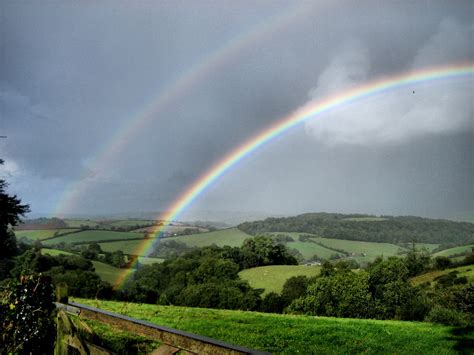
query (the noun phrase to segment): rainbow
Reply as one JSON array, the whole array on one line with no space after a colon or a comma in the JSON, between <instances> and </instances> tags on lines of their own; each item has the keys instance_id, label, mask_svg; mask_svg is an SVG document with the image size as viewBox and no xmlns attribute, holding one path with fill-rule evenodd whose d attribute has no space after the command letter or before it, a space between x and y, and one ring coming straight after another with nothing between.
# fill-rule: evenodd
<instances>
[{"instance_id":1,"label":"rainbow","mask_svg":"<svg viewBox=\"0 0 474 355\"><path fill-rule=\"evenodd\" d=\"M232 167L272 140L307 121L328 111L374 95L378 95L388 91L416 85L427 82L459 78L472 75L474 71L474 62L455 65L429 68L396 75L369 82L360 86L355 87L317 101L312 101L308 103L269 127L247 141L231 152L200 177L182 193L176 201L172 204L167 212L156 219L166 222L161 226L156 226L151 234L156 238L145 239L134 251L133 255L148 255L167 228L166 224L178 219L181 214L195 201L197 197L205 192L213 183L224 175ZM124 284L131 273L129 269L125 269L117 279L116 288Z\"/></svg>"},{"instance_id":2,"label":"rainbow","mask_svg":"<svg viewBox=\"0 0 474 355\"><path fill-rule=\"evenodd\" d=\"M80 176L64 189L66 192L56 205L55 216L62 216L73 211L76 204L85 193L88 186L92 185L94 174L99 171L107 171L111 162L115 161L126 146L135 137L149 124L174 103L199 82L205 79L209 74L214 72L245 49L275 33L286 28L296 21L310 15L310 6L303 2L292 5L261 21L246 31L233 38L197 62L174 80L171 84L167 85L157 94L145 101L148 103L137 112L131 115L132 118L119 127L107 142L95 153L93 158L87 164L90 168L84 169Z\"/></svg>"}]
</instances>

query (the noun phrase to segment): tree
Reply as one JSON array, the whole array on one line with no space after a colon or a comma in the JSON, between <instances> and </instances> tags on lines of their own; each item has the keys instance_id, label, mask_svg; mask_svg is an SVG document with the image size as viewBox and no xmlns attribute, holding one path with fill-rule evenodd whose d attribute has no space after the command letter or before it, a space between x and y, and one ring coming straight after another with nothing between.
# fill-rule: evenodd
<instances>
[{"instance_id":1,"label":"tree","mask_svg":"<svg viewBox=\"0 0 474 355\"><path fill-rule=\"evenodd\" d=\"M29 212L29 206L25 204L21 204L21 200L15 195L10 195L5 191L8 185L4 179L0 179L0 280L7 278L9 275L10 268L11 270L13 257L18 254L18 247L12 228L20 223L20 216L23 216ZM0 159L0 166L4 161Z\"/></svg>"}]
</instances>

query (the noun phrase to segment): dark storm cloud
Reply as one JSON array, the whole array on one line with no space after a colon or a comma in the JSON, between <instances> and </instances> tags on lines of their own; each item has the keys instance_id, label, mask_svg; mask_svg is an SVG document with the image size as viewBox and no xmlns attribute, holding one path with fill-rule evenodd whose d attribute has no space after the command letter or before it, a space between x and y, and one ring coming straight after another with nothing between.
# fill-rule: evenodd
<instances>
[{"instance_id":1,"label":"dark storm cloud","mask_svg":"<svg viewBox=\"0 0 474 355\"><path fill-rule=\"evenodd\" d=\"M73 188L81 176L88 186L70 213L101 213L140 210L163 210L191 183L223 156L253 135L314 97L345 86L350 78L355 83L404 70L472 58L472 6L470 2L334 2L295 3L264 1L253 3L204 1L194 2L63 2L22 2L6 1L0 4L3 16L0 26L0 133L10 137L0 143L1 155L10 163L1 170L12 180L12 188L39 212L53 211L60 198ZM373 116L383 116L381 127L403 115L410 122L421 115L440 94L434 87L421 94L417 105L396 94L385 98L385 106L367 104L349 121L342 111L319 125L318 120L268 146L227 175L195 203L194 209L217 210L257 210L286 213L320 210L436 214L473 209L471 190L466 177L472 143L472 110L468 98L472 82L444 86L444 105L435 110L437 120L417 119L418 125L395 125L388 143L373 133ZM184 72L232 39L300 4L308 7L308 13L245 46L184 92L149 123L138 135L127 137L119 154L104 167L94 165L97 155L116 133L142 110L158 92L165 91ZM358 156L365 156L362 169Z\"/></svg>"}]
</instances>

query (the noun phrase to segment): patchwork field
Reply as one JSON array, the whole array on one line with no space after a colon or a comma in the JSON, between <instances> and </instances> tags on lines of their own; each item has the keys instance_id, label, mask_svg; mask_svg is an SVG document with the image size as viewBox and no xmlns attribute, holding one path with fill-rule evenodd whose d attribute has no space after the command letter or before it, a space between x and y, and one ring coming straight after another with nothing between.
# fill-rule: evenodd
<instances>
[{"instance_id":1,"label":"patchwork field","mask_svg":"<svg viewBox=\"0 0 474 355\"><path fill-rule=\"evenodd\" d=\"M211 232L181 236L167 238L164 240L173 240L180 241L191 247L201 247L208 246L214 244L218 246L241 246L244 240L253 237L235 228L231 228Z\"/></svg>"},{"instance_id":2,"label":"patchwork field","mask_svg":"<svg viewBox=\"0 0 474 355\"><path fill-rule=\"evenodd\" d=\"M297 249L303 256L307 260L316 255L321 258L328 259L335 254L343 256L342 254L337 252L333 250L328 249L320 245L314 243L308 242L302 242L296 241L298 242L290 242L285 245L289 248Z\"/></svg>"},{"instance_id":3,"label":"patchwork field","mask_svg":"<svg viewBox=\"0 0 474 355\"><path fill-rule=\"evenodd\" d=\"M264 294L272 292L281 293L284 284L286 280L294 276L305 276L310 277L318 275L320 272L320 266L286 265L274 265L272 266L265 266L242 270L239 275L242 279L248 281L252 288L264 288Z\"/></svg>"},{"instance_id":4,"label":"patchwork field","mask_svg":"<svg viewBox=\"0 0 474 355\"><path fill-rule=\"evenodd\" d=\"M23 230L15 231L15 236L19 239L23 237L25 237L29 240L34 241L38 240L42 240L53 237L55 235L60 235L66 233L73 233L79 230L77 229L46 229L44 230Z\"/></svg>"},{"instance_id":5,"label":"patchwork field","mask_svg":"<svg viewBox=\"0 0 474 355\"><path fill-rule=\"evenodd\" d=\"M135 254L138 247L143 241L144 240L123 240L125 241L108 242L98 243L101 247L103 251L112 252L116 251L117 250L121 250L126 254Z\"/></svg>"},{"instance_id":6,"label":"patchwork field","mask_svg":"<svg viewBox=\"0 0 474 355\"><path fill-rule=\"evenodd\" d=\"M441 251L433 254L433 257L442 256L444 256L449 257L457 254L466 253L470 252L474 246L474 244L470 245L468 245L456 247L444 250Z\"/></svg>"},{"instance_id":7,"label":"patchwork field","mask_svg":"<svg viewBox=\"0 0 474 355\"><path fill-rule=\"evenodd\" d=\"M426 323L412 322L365 320L270 314L254 312L220 310L127 303L78 299L73 301L151 322L162 326L166 326L263 351L274 353L294 354L298 353L305 354L315 353L320 354L357 354L361 353L378 354L456 354L462 351L468 353L473 350L474 334L451 327Z\"/></svg>"},{"instance_id":8,"label":"patchwork field","mask_svg":"<svg viewBox=\"0 0 474 355\"><path fill-rule=\"evenodd\" d=\"M43 243L46 245L51 245L63 242L66 243L78 243L97 242L111 240L119 240L136 239L144 236L140 234L131 232L122 232L103 230L87 230L83 231L69 235L48 240Z\"/></svg>"}]
</instances>

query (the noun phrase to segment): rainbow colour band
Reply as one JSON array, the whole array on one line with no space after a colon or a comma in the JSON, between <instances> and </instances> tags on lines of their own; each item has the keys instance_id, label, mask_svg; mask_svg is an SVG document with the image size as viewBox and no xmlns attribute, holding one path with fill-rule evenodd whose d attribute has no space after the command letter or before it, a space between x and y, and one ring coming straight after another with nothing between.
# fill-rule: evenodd
<instances>
[{"instance_id":1,"label":"rainbow colour band","mask_svg":"<svg viewBox=\"0 0 474 355\"><path fill-rule=\"evenodd\" d=\"M274 15L264 19L246 31L231 39L192 65L172 82L150 98L145 106L141 107L139 111L130 115L131 119L121 126L101 148L94 155L89 164L90 168L86 169L82 174L65 189L65 194L57 204L55 215L60 216L72 211L74 206L91 183L89 177L90 171L100 170L105 171L108 165L116 159L127 145L136 136L152 121L159 118L165 109L179 102L183 95L196 85L236 56L241 52L278 31L286 28L296 21L309 15L308 7L303 3L298 3L285 8Z\"/></svg>"},{"instance_id":2,"label":"rainbow colour band","mask_svg":"<svg viewBox=\"0 0 474 355\"><path fill-rule=\"evenodd\" d=\"M150 237L146 239L134 250L133 255L149 255L162 234L166 231L167 224L177 219L196 199L200 195L231 168L265 144L280 136L299 125L315 117L328 111L374 95L378 95L392 90L433 81L461 78L472 75L474 71L474 63L460 64L422 69L412 72L399 74L373 81L335 94L331 96L310 102L277 122L242 144L236 149L232 151L190 185L169 208L167 212L156 219L164 222L162 226L156 226L153 230ZM116 281L116 287L122 286L131 274L131 269L124 269Z\"/></svg>"}]
</instances>

